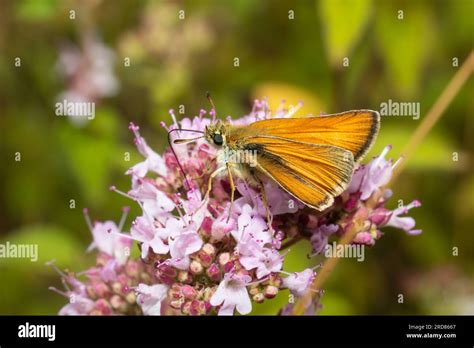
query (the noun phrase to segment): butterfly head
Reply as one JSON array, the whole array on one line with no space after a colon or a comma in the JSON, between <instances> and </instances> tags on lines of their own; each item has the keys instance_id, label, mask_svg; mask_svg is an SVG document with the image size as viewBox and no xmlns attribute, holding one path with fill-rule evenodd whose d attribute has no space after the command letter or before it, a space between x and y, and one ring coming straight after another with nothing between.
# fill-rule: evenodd
<instances>
[{"instance_id":1,"label":"butterfly head","mask_svg":"<svg viewBox=\"0 0 474 348\"><path fill-rule=\"evenodd\" d=\"M210 125L205 128L205 136L208 142L217 146L224 146L226 143L226 137L227 133L226 128L222 121L219 120L215 123Z\"/></svg>"}]
</instances>

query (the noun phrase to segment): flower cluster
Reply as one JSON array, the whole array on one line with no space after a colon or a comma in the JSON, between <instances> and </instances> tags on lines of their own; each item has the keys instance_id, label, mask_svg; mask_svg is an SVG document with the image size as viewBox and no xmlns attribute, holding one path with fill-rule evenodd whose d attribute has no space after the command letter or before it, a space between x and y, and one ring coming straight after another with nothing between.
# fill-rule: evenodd
<instances>
[{"instance_id":1,"label":"flower cluster","mask_svg":"<svg viewBox=\"0 0 474 348\"><path fill-rule=\"evenodd\" d=\"M315 270L310 268L294 274L282 271L288 246L304 238L312 243L315 255L321 253L331 237L344 235L357 222L358 231L353 242L370 246L382 235L380 228L387 226L399 227L411 234L418 234L420 230L414 230L414 219L404 216L410 208L420 204L416 201L391 211L384 206L392 192L384 187L391 176L395 164L384 158L390 147L368 164L356 167L350 187L334 201L334 205L321 212L310 209L269 180L263 182L272 223L270 227L266 218L266 210L260 190L235 177L237 191L236 198L230 211L230 183L227 174L214 178L210 196L205 195L211 173L216 169L216 150L203 138L184 144L176 144L161 156L152 150L141 135L138 126L131 124L136 146L145 159L125 172L131 177L131 190L123 192L113 187L111 189L134 200L141 208L142 214L134 219L129 233L123 233L111 222L91 226L94 238L93 247L98 248L102 256L107 255L106 262L102 261L98 267L86 273L93 284L96 276L114 293L114 284L118 282L129 311L136 311L128 297L136 296L137 304L144 315L172 314L195 315L231 315L235 313L246 314L252 312L252 304L274 298L281 290L287 289L297 298L305 293L316 275ZM216 119L215 110L210 110L208 119L206 110L201 110L198 116L177 121L171 109L172 126L161 125L171 134L171 139L195 137L195 133L179 131L181 129L201 131ZM235 124L245 124L272 117L291 117L298 107L287 110L283 103L273 114L265 101L255 101L252 113L239 119L226 121ZM133 240L137 242L141 253L140 261L126 260L121 250L128 250ZM80 284L73 287L83 300L95 300ZM131 261L133 265L142 264L133 275L127 272L127 266ZM103 314L125 313L112 305L112 312ZM70 304L62 310L63 314L71 313ZM122 276L126 282L117 281Z\"/></svg>"},{"instance_id":2,"label":"flower cluster","mask_svg":"<svg viewBox=\"0 0 474 348\"><path fill-rule=\"evenodd\" d=\"M114 314L139 315L143 313L141 308L137 303L137 296L133 290L140 284L148 284L154 281L152 268L139 260L133 260L129 258L132 240L120 234L126 215L127 208L118 227L113 221L91 223L86 210L84 212L93 237L89 250L97 249L96 265L81 274L74 274L70 272L65 273L56 268L55 263L50 263L58 272L61 276L65 290L62 291L52 287L50 289L68 298L70 302L60 310L59 315L110 315ZM85 276L85 281L78 280L79 276Z\"/></svg>"},{"instance_id":3,"label":"flower cluster","mask_svg":"<svg viewBox=\"0 0 474 348\"><path fill-rule=\"evenodd\" d=\"M114 72L114 65L116 58L114 51L105 45L98 37L91 34L82 35L81 45L77 46L69 42L64 44L60 47L58 59L56 65L56 71L65 83L65 90L60 93L56 98L60 103L64 101L77 103L90 102L98 102L104 98L115 96L118 93L120 86L119 82ZM87 118L83 117L72 117L71 121L79 124L86 122ZM80 114L75 114L74 111L68 111L70 116L85 116Z\"/></svg>"}]
</instances>

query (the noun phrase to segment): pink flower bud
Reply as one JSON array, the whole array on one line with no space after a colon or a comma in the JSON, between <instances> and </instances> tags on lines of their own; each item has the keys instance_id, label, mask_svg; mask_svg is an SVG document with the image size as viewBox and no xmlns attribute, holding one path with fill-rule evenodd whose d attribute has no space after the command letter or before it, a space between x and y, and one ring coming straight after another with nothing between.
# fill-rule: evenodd
<instances>
[{"instance_id":1,"label":"pink flower bud","mask_svg":"<svg viewBox=\"0 0 474 348\"><path fill-rule=\"evenodd\" d=\"M104 283L100 282L101 283L96 283L93 285L94 289L94 293L95 293L97 297L101 298L108 297L110 294L110 290L108 286Z\"/></svg>"},{"instance_id":2,"label":"pink flower bud","mask_svg":"<svg viewBox=\"0 0 474 348\"><path fill-rule=\"evenodd\" d=\"M183 295L185 299L191 299L189 300L195 299L197 295L197 291L192 287L188 285L184 285L181 289Z\"/></svg>"},{"instance_id":3,"label":"pink flower bud","mask_svg":"<svg viewBox=\"0 0 474 348\"><path fill-rule=\"evenodd\" d=\"M269 299L273 298L277 295L278 291L278 288L276 286L268 285L267 287L266 285L264 292L264 296Z\"/></svg>"},{"instance_id":4,"label":"pink flower bud","mask_svg":"<svg viewBox=\"0 0 474 348\"><path fill-rule=\"evenodd\" d=\"M216 281L216 282L221 280L221 271L219 267L216 263L214 263L210 265L206 271L207 276L214 281Z\"/></svg>"},{"instance_id":5,"label":"pink flower bud","mask_svg":"<svg viewBox=\"0 0 474 348\"><path fill-rule=\"evenodd\" d=\"M98 315L108 315L112 314L112 309L110 304L107 300L103 299L100 299L95 302L95 308L100 314Z\"/></svg>"},{"instance_id":6,"label":"pink flower bud","mask_svg":"<svg viewBox=\"0 0 474 348\"><path fill-rule=\"evenodd\" d=\"M219 265L222 267L224 267L230 260L230 254L227 252L223 253L221 253L218 258Z\"/></svg>"},{"instance_id":7,"label":"pink flower bud","mask_svg":"<svg viewBox=\"0 0 474 348\"><path fill-rule=\"evenodd\" d=\"M252 300L257 303L261 303L264 302L265 298L264 294L260 292L256 293L256 294L252 296Z\"/></svg>"},{"instance_id":8,"label":"pink flower bud","mask_svg":"<svg viewBox=\"0 0 474 348\"><path fill-rule=\"evenodd\" d=\"M179 271L177 277L179 282L184 283L191 283L192 281L192 277L190 273L186 271Z\"/></svg>"},{"instance_id":9,"label":"pink flower bud","mask_svg":"<svg viewBox=\"0 0 474 348\"><path fill-rule=\"evenodd\" d=\"M117 295L111 296L110 303L113 309L119 310L121 312L126 312L128 306L126 302L123 299L123 298Z\"/></svg>"},{"instance_id":10,"label":"pink flower bud","mask_svg":"<svg viewBox=\"0 0 474 348\"><path fill-rule=\"evenodd\" d=\"M207 267L212 263L213 259L213 257L202 250L201 250L197 253L197 257L200 262L203 265L201 266Z\"/></svg>"},{"instance_id":11,"label":"pink flower bud","mask_svg":"<svg viewBox=\"0 0 474 348\"><path fill-rule=\"evenodd\" d=\"M199 261L195 260L193 260L190 264L189 268L191 273L195 275L197 275L202 274L204 270L203 266Z\"/></svg>"},{"instance_id":12,"label":"pink flower bud","mask_svg":"<svg viewBox=\"0 0 474 348\"><path fill-rule=\"evenodd\" d=\"M134 304L136 303L136 299L137 297L135 293L136 292L131 291L130 292L126 294L125 299L129 304Z\"/></svg>"}]
</instances>

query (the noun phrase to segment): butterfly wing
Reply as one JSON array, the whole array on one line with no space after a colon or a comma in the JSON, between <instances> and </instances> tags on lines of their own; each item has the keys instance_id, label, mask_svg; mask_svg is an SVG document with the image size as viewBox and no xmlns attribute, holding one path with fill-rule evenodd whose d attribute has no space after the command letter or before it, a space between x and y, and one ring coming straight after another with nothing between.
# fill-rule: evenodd
<instances>
[{"instance_id":1,"label":"butterfly wing","mask_svg":"<svg viewBox=\"0 0 474 348\"><path fill-rule=\"evenodd\" d=\"M333 204L335 196L343 192L350 182L354 164L353 156L350 151L334 146L313 144L281 139L268 136L252 137L252 142L246 144L245 148L257 152L257 169L272 179L284 189L307 205L318 210L323 210Z\"/></svg>"},{"instance_id":2,"label":"butterfly wing","mask_svg":"<svg viewBox=\"0 0 474 348\"><path fill-rule=\"evenodd\" d=\"M263 135L274 136L306 143L334 146L351 151L355 161L360 160L367 152L371 146L379 130L380 116L378 112L369 110L355 110L337 114L300 118L281 118L269 119L255 122L247 126L247 133L251 137L255 135ZM249 142L254 140L248 139Z\"/></svg>"}]
</instances>

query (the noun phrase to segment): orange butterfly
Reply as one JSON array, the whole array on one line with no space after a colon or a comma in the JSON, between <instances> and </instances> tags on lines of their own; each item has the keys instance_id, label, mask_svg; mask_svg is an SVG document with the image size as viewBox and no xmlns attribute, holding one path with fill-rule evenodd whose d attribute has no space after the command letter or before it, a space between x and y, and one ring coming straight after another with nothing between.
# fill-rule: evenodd
<instances>
[{"instance_id":1,"label":"orange butterfly","mask_svg":"<svg viewBox=\"0 0 474 348\"><path fill-rule=\"evenodd\" d=\"M380 116L378 112L370 110L354 110L336 114L302 118L277 118L258 121L246 126L237 126L219 121L205 128L204 136L211 145L218 147L217 168L210 176L205 201L209 196L212 186L212 180L219 174L227 170L231 188L231 202L233 202L235 189L233 173L260 187L262 198L267 210L267 219L269 220L268 207L262 181L262 175L270 178L286 191L308 206L320 211L332 205L334 198L343 192L350 183L355 163L361 160L373 143L378 132L380 124ZM189 140L179 139L174 143L183 143Z\"/></svg>"}]
</instances>

